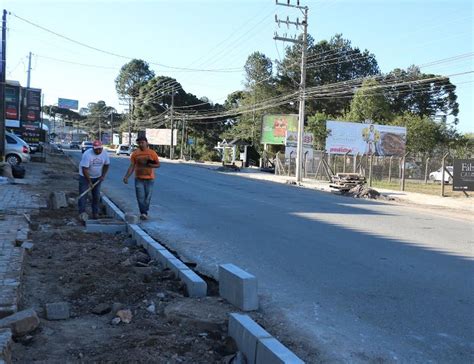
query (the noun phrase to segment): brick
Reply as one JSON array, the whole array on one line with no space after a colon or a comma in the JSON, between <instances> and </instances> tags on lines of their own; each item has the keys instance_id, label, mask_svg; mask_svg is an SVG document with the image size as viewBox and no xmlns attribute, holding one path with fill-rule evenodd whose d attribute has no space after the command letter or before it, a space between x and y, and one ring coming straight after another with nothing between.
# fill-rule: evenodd
<instances>
[{"instance_id":1,"label":"brick","mask_svg":"<svg viewBox=\"0 0 474 364\"><path fill-rule=\"evenodd\" d=\"M52 192L50 196L51 204L51 208L54 209L58 209L68 207L68 205L65 192L59 191L55 191L57 192Z\"/></svg>"},{"instance_id":2,"label":"brick","mask_svg":"<svg viewBox=\"0 0 474 364\"><path fill-rule=\"evenodd\" d=\"M66 302L59 302L55 303L50 303L45 305L46 311L46 316L48 320L64 320L69 318L70 316L70 308L68 303Z\"/></svg>"},{"instance_id":3,"label":"brick","mask_svg":"<svg viewBox=\"0 0 474 364\"><path fill-rule=\"evenodd\" d=\"M295 354L274 338L266 338L258 340L257 349L256 362L260 364L303 364L304 362L295 355Z\"/></svg>"},{"instance_id":4,"label":"brick","mask_svg":"<svg viewBox=\"0 0 474 364\"><path fill-rule=\"evenodd\" d=\"M0 364L3 362L6 363L10 364L11 362L11 347L13 343L12 338L12 333L10 329L0 329Z\"/></svg>"},{"instance_id":5,"label":"brick","mask_svg":"<svg viewBox=\"0 0 474 364\"><path fill-rule=\"evenodd\" d=\"M229 320L229 331L228 333L236 342L238 349L243 352L247 359L248 364L256 364L257 345L260 339L271 338L271 335L248 316L246 315L231 312Z\"/></svg>"},{"instance_id":6,"label":"brick","mask_svg":"<svg viewBox=\"0 0 474 364\"><path fill-rule=\"evenodd\" d=\"M257 278L233 264L223 264L219 266L219 291L220 295L232 304L244 311L258 310Z\"/></svg>"},{"instance_id":7,"label":"brick","mask_svg":"<svg viewBox=\"0 0 474 364\"><path fill-rule=\"evenodd\" d=\"M205 297L207 294L207 284L204 280L191 270L187 269L188 270L181 270L180 273L181 274L180 279L185 283L186 287L189 297Z\"/></svg>"},{"instance_id":8,"label":"brick","mask_svg":"<svg viewBox=\"0 0 474 364\"><path fill-rule=\"evenodd\" d=\"M33 309L28 309L13 314L4 318L0 320L0 328L9 328L14 336L22 336L36 329L39 325L40 321L36 313Z\"/></svg>"}]
</instances>

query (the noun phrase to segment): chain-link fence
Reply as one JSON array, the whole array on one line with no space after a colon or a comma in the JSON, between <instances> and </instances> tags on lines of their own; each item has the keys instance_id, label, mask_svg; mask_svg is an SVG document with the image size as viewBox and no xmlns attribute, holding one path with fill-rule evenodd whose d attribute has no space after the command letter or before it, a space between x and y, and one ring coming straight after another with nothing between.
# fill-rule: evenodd
<instances>
[{"instance_id":1,"label":"chain-link fence","mask_svg":"<svg viewBox=\"0 0 474 364\"><path fill-rule=\"evenodd\" d=\"M454 156L447 154L442 156L427 158L407 154L401 157L392 156L388 157L364 155L330 155L322 151L314 151L312 158L303 157L303 177L320 181L330 181L331 177L338 173L357 173L365 176L370 186L391 189L397 189L418 192L444 195L449 189L444 186L452 184L453 162ZM282 153L277 153L274 158L275 174L295 177L296 165L296 155L292 155L288 158Z\"/></svg>"}]
</instances>

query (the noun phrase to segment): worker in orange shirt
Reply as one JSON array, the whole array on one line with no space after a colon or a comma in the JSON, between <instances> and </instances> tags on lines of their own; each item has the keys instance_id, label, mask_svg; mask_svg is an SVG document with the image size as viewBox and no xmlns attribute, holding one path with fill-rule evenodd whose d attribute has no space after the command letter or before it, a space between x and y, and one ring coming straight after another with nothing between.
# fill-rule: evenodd
<instances>
[{"instance_id":1,"label":"worker in orange shirt","mask_svg":"<svg viewBox=\"0 0 474 364\"><path fill-rule=\"evenodd\" d=\"M136 196L140 212L140 220L148 220L148 213L151 200L155 176L154 169L160 167L159 159L157 154L154 150L150 149L146 137L139 137L136 141L138 144L139 148L133 152L130 158L131 162L123 181L126 185L130 176L135 172L135 186Z\"/></svg>"}]
</instances>

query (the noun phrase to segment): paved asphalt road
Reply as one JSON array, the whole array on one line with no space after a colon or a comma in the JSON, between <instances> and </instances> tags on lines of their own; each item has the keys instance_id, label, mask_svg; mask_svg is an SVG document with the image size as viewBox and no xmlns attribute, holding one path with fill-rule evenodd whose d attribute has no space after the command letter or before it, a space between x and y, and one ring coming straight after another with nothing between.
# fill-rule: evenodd
<instances>
[{"instance_id":1,"label":"paved asphalt road","mask_svg":"<svg viewBox=\"0 0 474 364\"><path fill-rule=\"evenodd\" d=\"M463 363L474 362L474 281L473 226L471 218L448 218L422 210L397 205L358 200L286 185L250 180L191 166L164 162L159 170L152 202L151 221L143 225L146 230L185 257L197 263L201 271L215 276L218 264L231 262L258 276L263 310L282 322L284 329L296 339L308 342L320 352L320 358L327 362L416 362ZM128 187L120 182L128 164L128 158L113 158L111 170L104 187L109 196L125 210L137 212L132 180Z\"/></svg>"}]
</instances>

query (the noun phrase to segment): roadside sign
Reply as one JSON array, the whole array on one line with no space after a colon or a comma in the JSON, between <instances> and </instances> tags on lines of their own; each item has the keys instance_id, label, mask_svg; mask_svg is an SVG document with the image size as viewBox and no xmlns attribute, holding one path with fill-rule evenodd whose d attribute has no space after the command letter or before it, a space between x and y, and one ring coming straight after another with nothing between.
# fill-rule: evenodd
<instances>
[{"instance_id":1,"label":"roadside sign","mask_svg":"<svg viewBox=\"0 0 474 364\"><path fill-rule=\"evenodd\" d=\"M453 191L474 191L474 159L455 159L453 166Z\"/></svg>"},{"instance_id":2,"label":"roadside sign","mask_svg":"<svg viewBox=\"0 0 474 364\"><path fill-rule=\"evenodd\" d=\"M190 138L188 138L188 145L194 145L194 139Z\"/></svg>"},{"instance_id":3,"label":"roadside sign","mask_svg":"<svg viewBox=\"0 0 474 364\"><path fill-rule=\"evenodd\" d=\"M63 98L58 98L58 107L61 108L67 109L78 110L78 100L69 99Z\"/></svg>"}]
</instances>

